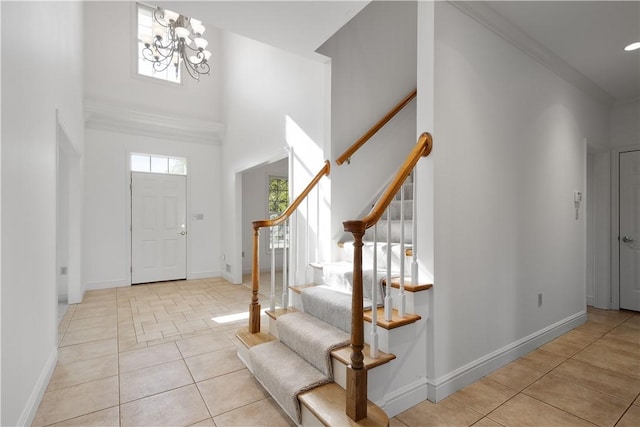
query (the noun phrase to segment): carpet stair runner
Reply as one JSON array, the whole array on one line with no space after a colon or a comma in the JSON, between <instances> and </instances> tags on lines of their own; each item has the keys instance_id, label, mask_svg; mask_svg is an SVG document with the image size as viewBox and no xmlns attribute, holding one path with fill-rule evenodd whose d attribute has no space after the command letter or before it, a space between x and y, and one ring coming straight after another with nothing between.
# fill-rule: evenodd
<instances>
[{"instance_id":1,"label":"carpet stair runner","mask_svg":"<svg viewBox=\"0 0 640 427\"><path fill-rule=\"evenodd\" d=\"M293 420L300 424L302 420L298 395L304 392L333 381L331 351L349 345L349 334L329 324L302 312L295 312L278 317L277 325L279 341L273 341L251 347L249 353L254 375Z\"/></svg>"}]
</instances>

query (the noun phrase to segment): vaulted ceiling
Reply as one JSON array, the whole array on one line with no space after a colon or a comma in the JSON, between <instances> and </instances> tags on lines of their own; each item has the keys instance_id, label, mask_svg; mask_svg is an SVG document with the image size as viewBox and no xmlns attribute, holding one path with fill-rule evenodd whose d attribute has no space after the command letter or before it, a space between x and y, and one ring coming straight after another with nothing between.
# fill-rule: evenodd
<instances>
[{"instance_id":1,"label":"vaulted ceiling","mask_svg":"<svg viewBox=\"0 0 640 427\"><path fill-rule=\"evenodd\" d=\"M509 28L512 39L514 33L519 34L515 39L528 41L528 46L533 46L567 75L573 75L602 100L609 103L634 99L640 95L640 51L626 52L622 49L629 43L640 40L640 1L501 1L481 2L457 2L472 12L477 11L491 17L491 21L506 20L502 28ZM368 1L268 1L219 1L205 2L189 1L171 2L161 1L160 5L197 17L208 24L303 55L314 56L313 51L367 5Z\"/></svg>"}]
</instances>

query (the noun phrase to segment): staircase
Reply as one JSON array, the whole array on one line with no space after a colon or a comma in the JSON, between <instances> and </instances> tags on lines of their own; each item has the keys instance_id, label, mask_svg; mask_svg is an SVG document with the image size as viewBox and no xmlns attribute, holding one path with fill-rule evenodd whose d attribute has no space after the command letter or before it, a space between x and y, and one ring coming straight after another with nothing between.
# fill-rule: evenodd
<instances>
[{"instance_id":1,"label":"staircase","mask_svg":"<svg viewBox=\"0 0 640 427\"><path fill-rule=\"evenodd\" d=\"M330 174L328 162L302 193L281 216L273 220L254 221L253 279L249 326L236 334L241 342L238 355L252 373L297 425L353 425L388 426L390 417L426 399L426 320L428 316L428 292L432 284L419 284L415 246L413 171L419 159L429 154L432 144L430 135L424 133L387 188L363 219L344 222L345 238L340 250L340 261L333 263L313 263L313 283L285 286L283 308L275 308L273 290L267 328L261 329L259 293L259 264L258 253L260 228L277 226L285 222L323 176ZM305 248L293 247L299 252Z\"/></svg>"}]
</instances>

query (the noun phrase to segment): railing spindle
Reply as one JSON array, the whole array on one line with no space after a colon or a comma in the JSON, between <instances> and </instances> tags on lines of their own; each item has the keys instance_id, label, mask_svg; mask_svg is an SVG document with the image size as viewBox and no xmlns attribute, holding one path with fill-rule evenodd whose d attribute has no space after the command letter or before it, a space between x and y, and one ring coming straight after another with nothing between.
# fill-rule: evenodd
<instances>
[{"instance_id":1,"label":"railing spindle","mask_svg":"<svg viewBox=\"0 0 640 427\"><path fill-rule=\"evenodd\" d=\"M391 235L390 206L386 208L387 217L387 237L386 241L387 247L386 259L387 263L386 268L386 289L384 303L384 317L386 321L392 321L392 308L391 285L391 272L392 258Z\"/></svg>"},{"instance_id":2,"label":"railing spindle","mask_svg":"<svg viewBox=\"0 0 640 427\"><path fill-rule=\"evenodd\" d=\"M254 226L252 264L252 297L249 309L250 316L249 325L249 333L255 333L260 332L260 307L258 294L259 288L259 227Z\"/></svg>"},{"instance_id":3,"label":"railing spindle","mask_svg":"<svg viewBox=\"0 0 640 427\"><path fill-rule=\"evenodd\" d=\"M399 255L400 267L400 286L399 293L398 316L401 317L405 317L406 311L406 298L404 290L405 278L405 235L404 224L405 226L404 217L404 201L405 203L404 191L405 187L404 182L400 188L401 199L400 208L400 251Z\"/></svg>"},{"instance_id":4,"label":"railing spindle","mask_svg":"<svg viewBox=\"0 0 640 427\"><path fill-rule=\"evenodd\" d=\"M377 223L374 227L374 231L373 264L372 295L372 317L371 326L370 355L373 359L378 358L378 344L377 321L377 300L378 286L377 263L377 247L378 243L377 238Z\"/></svg>"},{"instance_id":5,"label":"railing spindle","mask_svg":"<svg viewBox=\"0 0 640 427\"><path fill-rule=\"evenodd\" d=\"M289 305L288 294L288 258L289 226L291 220L287 219L284 224L283 262L282 273L283 277L282 278L282 308L287 309Z\"/></svg>"},{"instance_id":6,"label":"railing spindle","mask_svg":"<svg viewBox=\"0 0 640 427\"><path fill-rule=\"evenodd\" d=\"M419 272L417 258L417 242L418 238L417 227L417 193L417 171L414 167L413 174L413 180L412 213L412 253L411 276L411 284L415 286L419 284L419 280L418 276Z\"/></svg>"},{"instance_id":7,"label":"railing spindle","mask_svg":"<svg viewBox=\"0 0 640 427\"><path fill-rule=\"evenodd\" d=\"M275 309L275 276L276 272L275 267L276 240L274 236L278 233L273 231L279 226L274 226L269 228L271 236L270 240L271 250L271 265L270 302L270 310L273 312Z\"/></svg>"}]
</instances>

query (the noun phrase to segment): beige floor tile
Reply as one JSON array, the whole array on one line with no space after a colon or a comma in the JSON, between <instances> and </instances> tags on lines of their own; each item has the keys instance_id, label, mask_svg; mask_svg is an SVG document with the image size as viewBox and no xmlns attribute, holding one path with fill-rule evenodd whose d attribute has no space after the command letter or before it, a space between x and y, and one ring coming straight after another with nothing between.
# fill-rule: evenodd
<instances>
[{"instance_id":1,"label":"beige floor tile","mask_svg":"<svg viewBox=\"0 0 640 427\"><path fill-rule=\"evenodd\" d=\"M128 372L120 375L120 402L124 403L177 388L194 383L193 379L188 370L183 360L176 360L176 361Z\"/></svg>"},{"instance_id":2,"label":"beige floor tile","mask_svg":"<svg viewBox=\"0 0 640 427\"><path fill-rule=\"evenodd\" d=\"M219 415L265 398L269 395L256 380L247 369L239 371L214 378L197 383L198 388L211 414L214 418Z\"/></svg>"},{"instance_id":3,"label":"beige floor tile","mask_svg":"<svg viewBox=\"0 0 640 427\"><path fill-rule=\"evenodd\" d=\"M627 326L623 324L615 328L608 333L606 337L609 337L639 345L640 345L640 329L632 327Z\"/></svg>"},{"instance_id":4,"label":"beige floor tile","mask_svg":"<svg viewBox=\"0 0 640 427\"><path fill-rule=\"evenodd\" d=\"M79 304L74 313L72 319L72 321L90 317L103 316L108 315L112 315L117 313L117 306L114 301L113 303L103 304L104 303L86 304Z\"/></svg>"},{"instance_id":5,"label":"beige floor tile","mask_svg":"<svg viewBox=\"0 0 640 427\"><path fill-rule=\"evenodd\" d=\"M539 380L523 391L523 393L595 424L613 426L629 405L622 400L605 394L553 375L549 374Z\"/></svg>"},{"instance_id":6,"label":"beige floor tile","mask_svg":"<svg viewBox=\"0 0 640 427\"><path fill-rule=\"evenodd\" d=\"M119 427L119 405L111 408L106 409L68 420L52 425L56 427Z\"/></svg>"},{"instance_id":7,"label":"beige floor tile","mask_svg":"<svg viewBox=\"0 0 640 427\"><path fill-rule=\"evenodd\" d=\"M72 331L81 329L85 329L95 327L113 327L117 326L117 314L109 314L109 315L90 317L74 320L69 323L68 331Z\"/></svg>"},{"instance_id":8,"label":"beige floor tile","mask_svg":"<svg viewBox=\"0 0 640 427\"><path fill-rule=\"evenodd\" d=\"M214 334L209 332L204 335L198 336L180 341L177 344L183 357L186 358L201 354L208 353L225 348L235 346L223 333Z\"/></svg>"},{"instance_id":9,"label":"beige floor tile","mask_svg":"<svg viewBox=\"0 0 640 427\"><path fill-rule=\"evenodd\" d=\"M585 332L574 329L561 336L566 340L582 346L583 348L592 343L601 337L601 335Z\"/></svg>"},{"instance_id":10,"label":"beige floor tile","mask_svg":"<svg viewBox=\"0 0 640 427\"><path fill-rule=\"evenodd\" d=\"M561 410L523 394L519 394L489 414L488 418L506 427L539 427L543 426L572 427L593 427L593 424Z\"/></svg>"},{"instance_id":11,"label":"beige floor tile","mask_svg":"<svg viewBox=\"0 0 640 427\"><path fill-rule=\"evenodd\" d=\"M48 385L48 390L55 390L99 379L113 376L118 374L118 357L116 353L112 355L106 356L60 365L56 367Z\"/></svg>"},{"instance_id":12,"label":"beige floor tile","mask_svg":"<svg viewBox=\"0 0 640 427\"><path fill-rule=\"evenodd\" d=\"M408 426L395 417L389 419L389 427L408 427Z\"/></svg>"},{"instance_id":13,"label":"beige floor tile","mask_svg":"<svg viewBox=\"0 0 640 427\"><path fill-rule=\"evenodd\" d=\"M584 346L573 342L561 336L550 342L540 347L540 349L556 355L568 358L572 356L584 348Z\"/></svg>"},{"instance_id":14,"label":"beige floor tile","mask_svg":"<svg viewBox=\"0 0 640 427\"><path fill-rule=\"evenodd\" d=\"M530 368L526 366L522 365L517 362L511 362L511 363L495 371L486 377L507 386L515 390L520 391L541 377L544 373Z\"/></svg>"},{"instance_id":15,"label":"beige floor tile","mask_svg":"<svg viewBox=\"0 0 640 427\"><path fill-rule=\"evenodd\" d=\"M207 419L210 415L195 385L190 385L184 387L123 404L120 408L121 414L121 426L186 426Z\"/></svg>"},{"instance_id":16,"label":"beige floor tile","mask_svg":"<svg viewBox=\"0 0 640 427\"><path fill-rule=\"evenodd\" d=\"M120 353L119 357L120 369L120 374L139 369L157 365L172 361L181 359L182 357L175 343L166 343L168 344L163 344Z\"/></svg>"},{"instance_id":17,"label":"beige floor tile","mask_svg":"<svg viewBox=\"0 0 640 427\"><path fill-rule=\"evenodd\" d=\"M225 349L184 359L187 365L196 382L244 369L244 365L237 356L237 350L235 346Z\"/></svg>"},{"instance_id":18,"label":"beige floor tile","mask_svg":"<svg viewBox=\"0 0 640 427\"><path fill-rule=\"evenodd\" d=\"M436 404L429 401L425 401L397 415L395 417L409 427L453 426L469 426L481 419L483 415L453 399L447 398Z\"/></svg>"},{"instance_id":19,"label":"beige floor tile","mask_svg":"<svg viewBox=\"0 0 640 427\"><path fill-rule=\"evenodd\" d=\"M640 425L640 407L632 404L620 420L616 426L617 427L636 427Z\"/></svg>"},{"instance_id":20,"label":"beige floor tile","mask_svg":"<svg viewBox=\"0 0 640 427\"><path fill-rule=\"evenodd\" d=\"M208 419L201 421L191 425L190 427L216 427L216 425L214 422L212 418L208 418Z\"/></svg>"},{"instance_id":21,"label":"beige floor tile","mask_svg":"<svg viewBox=\"0 0 640 427\"><path fill-rule=\"evenodd\" d=\"M539 349L537 349L516 360L516 362L529 368L541 372L547 372L559 365L561 363L566 360L566 357L561 356Z\"/></svg>"},{"instance_id":22,"label":"beige floor tile","mask_svg":"<svg viewBox=\"0 0 640 427\"><path fill-rule=\"evenodd\" d=\"M574 329L575 330L588 333L595 335L601 336L607 333L617 325L617 323L600 323L593 321L587 321L582 325Z\"/></svg>"},{"instance_id":23,"label":"beige floor tile","mask_svg":"<svg viewBox=\"0 0 640 427\"><path fill-rule=\"evenodd\" d=\"M59 348L58 353L58 365L62 365L75 362L118 353L118 348L117 340L113 338L96 341Z\"/></svg>"},{"instance_id":24,"label":"beige floor tile","mask_svg":"<svg viewBox=\"0 0 640 427\"><path fill-rule=\"evenodd\" d=\"M98 326L89 328L72 331L67 331L64 336L61 345L62 347L72 345L113 338L117 337L117 328L114 326Z\"/></svg>"},{"instance_id":25,"label":"beige floor tile","mask_svg":"<svg viewBox=\"0 0 640 427\"><path fill-rule=\"evenodd\" d=\"M281 409L276 402L271 399L264 399L214 417L215 426L222 427L228 426L231 427L259 426L272 427L284 427L289 426L294 427L297 425Z\"/></svg>"},{"instance_id":26,"label":"beige floor tile","mask_svg":"<svg viewBox=\"0 0 640 427\"><path fill-rule=\"evenodd\" d=\"M474 383L463 388L450 396L450 398L458 401L484 415L487 414L516 394L516 390L510 388L488 378L483 378Z\"/></svg>"},{"instance_id":27,"label":"beige floor tile","mask_svg":"<svg viewBox=\"0 0 640 427\"><path fill-rule=\"evenodd\" d=\"M77 385L62 389L45 392L33 423L34 426L42 426L56 423L118 405L118 376L111 377Z\"/></svg>"},{"instance_id":28,"label":"beige floor tile","mask_svg":"<svg viewBox=\"0 0 640 427\"><path fill-rule=\"evenodd\" d=\"M613 339L602 339L591 345L574 356L573 358L602 368L612 370L621 374L630 376L640 379L640 359L637 352L628 351L623 348L627 348L626 343ZM632 346L634 344L628 343Z\"/></svg>"},{"instance_id":29,"label":"beige floor tile","mask_svg":"<svg viewBox=\"0 0 640 427\"><path fill-rule=\"evenodd\" d=\"M576 359L570 359L565 362L554 369L551 373L565 379L591 388L596 390L619 398L630 404L640 391L640 380L605 369L594 366Z\"/></svg>"},{"instance_id":30,"label":"beige floor tile","mask_svg":"<svg viewBox=\"0 0 640 427\"><path fill-rule=\"evenodd\" d=\"M484 417L473 425L473 427L503 427L498 423L494 421L487 417Z\"/></svg>"},{"instance_id":31,"label":"beige floor tile","mask_svg":"<svg viewBox=\"0 0 640 427\"><path fill-rule=\"evenodd\" d=\"M640 329L640 315L633 315L623 323L623 325L629 327L637 329Z\"/></svg>"}]
</instances>

